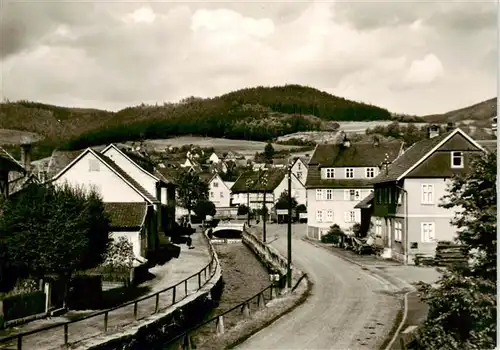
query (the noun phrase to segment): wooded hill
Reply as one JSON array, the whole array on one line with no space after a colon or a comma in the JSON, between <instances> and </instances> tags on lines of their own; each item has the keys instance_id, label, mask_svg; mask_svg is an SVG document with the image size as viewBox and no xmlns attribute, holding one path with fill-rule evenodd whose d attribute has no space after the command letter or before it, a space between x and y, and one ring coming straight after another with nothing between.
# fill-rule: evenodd
<instances>
[{"instance_id":1,"label":"wooded hill","mask_svg":"<svg viewBox=\"0 0 500 350\"><path fill-rule=\"evenodd\" d=\"M427 122L437 123L458 122L467 120L472 121L474 125L485 127L489 126L491 123L491 118L497 116L497 98L494 98L463 108L455 110L442 114L437 114L424 116L423 119Z\"/></svg>"},{"instance_id":2,"label":"wooded hill","mask_svg":"<svg viewBox=\"0 0 500 350\"><path fill-rule=\"evenodd\" d=\"M176 103L166 103L162 105L143 105L126 108L117 112L113 112L91 109L67 108L26 101L0 103L0 128L30 131L42 135L45 139L36 145L35 152L38 157L47 156L54 147L69 149L78 149L99 144L144 138L166 138L174 136L190 134L204 136L265 141L275 137L294 132L326 129L331 121L367 121L391 119L391 114L385 109L337 97L313 88L297 85L288 85L276 87L260 87L243 89L213 98L206 99L191 97Z\"/></svg>"}]
</instances>

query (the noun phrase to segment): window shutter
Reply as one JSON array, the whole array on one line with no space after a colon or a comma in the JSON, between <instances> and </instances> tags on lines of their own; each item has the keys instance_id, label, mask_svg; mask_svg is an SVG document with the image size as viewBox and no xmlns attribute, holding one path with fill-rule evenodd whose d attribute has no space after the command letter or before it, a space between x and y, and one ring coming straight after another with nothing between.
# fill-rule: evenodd
<instances>
[{"instance_id":1,"label":"window shutter","mask_svg":"<svg viewBox=\"0 0 500 350\"><path fill-rule=\"evenodd\" d=\"M426 201L425 194L427 185L421 185L421 203L425 203Z\"/></svg>"},{"instance_id":2,"label":"window shutter","mask_svg":"<svg viewBox=\"0 0 500 350\"><path fill-rule=\"evenodd\" d=\"M344 192L344 200L350 200L350 191L349 189L345 189Z\"/></svg>"},{"instance_id":3,"label":"window shutter","mask_svg":"<svg viewBox=\"0 0 500 350\"><path fill-rule=\"evenodd\" d=\"M355 210L355 221L358 223L360 223L361 219L360 216L360 212L359 210Z\"/></svg>"}]
</instances>

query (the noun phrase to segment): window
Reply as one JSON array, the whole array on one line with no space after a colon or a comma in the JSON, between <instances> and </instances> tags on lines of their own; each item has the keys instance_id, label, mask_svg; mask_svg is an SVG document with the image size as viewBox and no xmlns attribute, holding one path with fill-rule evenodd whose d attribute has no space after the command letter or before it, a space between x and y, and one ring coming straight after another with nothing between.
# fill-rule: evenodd
<instances>
[{"instance_id":1,"label":"window","mask_svg":"<svg viewBox=\"0 0 500 350\"><path fill-rule=\"evenodd\" d=\"M333 210L328 210L327 213L327 222L333 222Z\"/></svg>"},{"instance_id":2,"label":"window","mask_svg":"<svg viewBox=\"0 0 500 350\"><path fill-rule=\"evenodd\" d=\"M434 202L433 189L433 185L431 184L422 184L421 187L421 204L433 204Z\"/></svg>"},{"instance_id":3,"label":"window","mask_svg":"<svg viewBox=\"0 0 500 350\"><path fill-rule=\"evenodd\" d=\"M224 193L222 192L220 192L220 198L224 198Z\"/></svg>"},{"instance_id":4,"label":"window","mask_svg":"<svg viewBox=\"0 0 500 350\"><path fill-rule=\"evenodd\" d=\"M401 242L402 240L402 223L397 221L395 223L395 241Z\"/></svg>"},{"instance_id":5,"label":"window","mask_svg":"<svg viewBox=\"0 0 500 350\"><path fill-rule=\"evenodd\" d=\"M301 164L299 161L298 166L298 170L301 170Z\"/></svg>"},{"instance_id":6,"label":"window","mask_svg":"<svg viewBox=\"0 0 500 350\"><path fill-rule=\"evenodd\" d=\"M216 188L218 187L218 182L214 181L213 183L213 187Z\"/></svg>"},{"instance_id":7,"label":"window","mask_svg":"<svg viewBox=\"0 0 500 350\"><path fill-rule=\"evenodd\" d=\"M354 223L356 220L356 215L355 211L349 211L345 212L345 222L348 223Z\"/></svg>"},{"instance_id":8,"label":"window","mask_svg":"<svg viewBox=\"0 0 500 350\"><path fill-rule=\"evenodd\" d=\"M323 212L322 210L318 210L316 213L316 221L319 223L323 221Z\"/></svg>"},{"instance_id":9,"label":"window","mask_svg":"<svg viewBox=\"0 0 500 350\"><path fill-rule=\"evenodd\" d=\"M361 200L361 195L360 190L357 190L352 189L348 190L344 190L344 200L353 201L357 200L357 201Z\"/></svg>"},{"instance_id":10,"label":"window","mask_svg":"<svg viewBox=\"0 0 500 350\"><path fill-rule=\"evenodd\" d=\"M333 200L333 190L331 189L327 189L326 192L326 200Z\"/></svg>"},{"instance_id":11,"label":"window","mask_svg":"<svg viewBox=\"0 0 500 350\"><path fill-rule=\"evenodd\" d=\"M421 223L421 241L424 242L434 242L435 240L435 226L434 222L425 222Z\"/></svg>"},{"instance_id":12,"label":"window","mask_svg":"<svg viewBox=\"0 0 500 350\"><path fill-rule=\"evenodd\" d=\"M297 179L301 180L302 178L302 172L298 171L300 172L297 172Z\"/></svg>"},{"instance_id":13,"label":"window","mask_svg":"<svg viewBox=\"0 0 500 350\"><path fill-rule=\"evenodd\" d=\"M316 200L319 201L323 200L323 191L321 189L317 189L316 192Z\"/></svg>"},{"instance_id":14,"label":"window","mask_svg":"<svg viewBox=\"0 0 500 350\"><path fill-rule=\"evenodd\" d=\"M96 159L89 159L89 163L88 161L89 167L89 172L98 172L100 169L100 164L98 160Z\"/></svg>"},{"instance_id":15,"label":"window","mask_svg":"<svg viewBox=\"0 0 500 350\"><path fill-rule=\"evenodd\" d=\"M380 218L376 218L375 221L375 232L376 236L381 237L382 233L382 219Z\"/></svg>"},{"instance_id":16,"label":"window","mask_svg":"<svg viewBox=\"0 0 500 350\"><path fill-rule=\"evenodd\" d=\"M210 193L210 197L213 198L214 198L214 192L211 191Z\"/></svg>"},{"instance_id":17,"label":"window","mask_svg":"<svg viewBox=\"0 0 500 350\"><path fill-rule=\"evenodd\" d=\"M335 178L335 169L333 168L327 168L326 171L326 177L327 179L331 179Z\"/></svg>"},{"instance_id":18,"label":"window","mask_svg":"<svg viewBox=\"0 0 500 350\"><path fill-rule=\"evenodd\" d=\"M462 152L451 152L451 167L454 168L463 168L464 164L464 157Z\"/></svg>"},{"instance_id":19,"label":"window","mask_svg":"<svg viewBox=\"0 0 500 350\"><path fill-rule=\"evenodd\" d=\"M366 168L366 177L369 178L373 178L375 176L375 172L374 168Z\"/></svg>"},{"instance_id":20,"label":"window","mask_svg":"<svg viewBox=\"0 0 500 350\"><path fill-rule=\"evenodd\" d=\"M346 168L345 171L345 178L354 178L354 173L353 168Z\"/></svg>"}]
</instances>

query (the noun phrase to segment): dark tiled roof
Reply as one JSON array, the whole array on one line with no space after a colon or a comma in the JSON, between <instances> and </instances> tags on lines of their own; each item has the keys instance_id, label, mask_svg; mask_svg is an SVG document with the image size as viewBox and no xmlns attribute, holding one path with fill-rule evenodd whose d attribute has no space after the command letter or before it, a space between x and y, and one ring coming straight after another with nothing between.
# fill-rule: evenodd
<instances>
[{"instance_id":1,"label":"dark tiled roof","mask_svg":"<svg viewBox=\"0 0 500 350\"><path fill-rule=\"evenodd\" d=\"M387 153L390 159L395 159L399 153L403 144L402 141L393 141L389 142L382 142L376 147L373 142L351 143L350 147L345 147L341 144L318 144L309 162L309 167L316 165L327 167L370 167L379 166L384 160Z\"/></svg>"},{"instance_id":2,"label":"dark tiled roof","mask_svg":"<svg viewBox=\"0 0 500 350\"><path fill-rule=\"evenodd\" d=\"M453 131L449 131L433 138L422 140L414 144L399 157L392 162L387 171L382 170L374 180L375 183L396 181L398 177L405 173L409 169L425 155L435 147L449 135Z\"/></svg>"},{"instance_id":3,"label":"dark tiled roof","mask_svg":"<svg viewBox=\"0 0 500 350\"><path fill-rule=\"evenodd\" d=\"M85 150L67 151L53 150L51 157L46 158L32 162L33 171L40 173L46 172L45 179L51 179L56 175L74 160Z\"/></svg>"},{"instance_id":4,"label":"dark tiled roof","mask_svg":"<svg viewBox=\"0 0 500 350\"><path fill-rule=\"evenodd\" d=\"M488 151L491 152L496 152L497 150L497 140L477 140L476 142Z\"/></svg>"},{"instance_id":5,"label":"dark tiled roof","mask_svg":"<svg viewBox=\"0 0 500 350\"><path fill-rule=\"evenodd\" d=\"M34 174L24 175L19 174L21 173L16 173L17 177L13 177L13 179L9 181L9 194L11 195L21 190L27 186L28 184L35 183L40 183L39 179ZM9 173L9 179L11 174L12 173Z\"/></svg>"},{"instance_id":6,"label":"dark tiled roof","mask_svg":"<svg viewBox=\"0 0 500 350\"><path fill-rule=\"evenodd\" d=\"M213 178L214 174L212 173L200 173L198 175L201 181L207 183Z\"/></svg>"},{"instance_id":7,"label":"dark tiled roof","mask_svg":"<svg viewBox=\"0 0 500 350\"><path fill-rule=\"evenodd\" d=\"M11 155L4 149L0 146L0 169L7 169L10 171L14 171L23 172L25 171L22 165Z\"/></svg>"},{"instance_id":8,"label":"dark tiled roof","mask_svg":"<svg viewBox=\"0 0 500 350\"><path fill-rule=\"evenodd\" d=\"M108 157L100 153L96 152L95 153L101 160L107 164L115 171L134 187L136 189L146 198L148 198L151 202L156 203L160 202L146 190L114 162Z\"/></svg>"},{"instance_id":9,"label":"dark tiled roof","mask_svg":"<svg viewBox=\"0 0 500 350\"><path fill-rule=\"evenodd\" d=\"M320 188L369 188L373 187L373 179L321 179L320 170L316 167L310 167L308 173L306 182L305 187L309 189Z\"/></svg>"},{"instance_id":10,"label":"dark tiled roof","mask_svg":"<svg viewBox=\"0 0 500 350\"><path fill-rule=\"evenodd\" d=\"M182 168L174 168L168 167L164 168L160 167L156 167L156 172L160 174L172 183L176 183L176 180L183 170Z\"/></svg>"},{"instance_id":11,"label":"dark tiled roof","mask_svg":"<svg viewBox=\"0 0 500 350\"><path fill-rule=\"evenodd\" d=\"M104 203L105 210L109 215L111 223L111 228L138 228L144 225L144 221L146 214L147 209L147 205L145 202L139 203L121 203L113 202L111 203Z\"/></svg>"},{"instance_id":12,"label":"dark tiled roof","mask_svg":"<svg viewBox=\"0 0 500 350\"><path fill-rule=\"evenodd\" d=\"M361 201L354 206L354 208L361 209L363 209L370 208L373 202L374 196L373 192L371 193Z\"/></svg>"},{"instance_id":13,"label":"dark tiled roof","mask_svg":"<svg viewBox=\"0 0 500 350\"><path fill-rule=\"evenodd\" d=\"M232 193L251 192L272 192L281 182L286 174L286 170L280 169L267 169L269 170L257 171L248 171L241 174L240 176L231 188ZM247 189L247 180L250 180L252 184ZM264 185L262 180L267 177L267 184Z\"/></svg>"}]
</instances>

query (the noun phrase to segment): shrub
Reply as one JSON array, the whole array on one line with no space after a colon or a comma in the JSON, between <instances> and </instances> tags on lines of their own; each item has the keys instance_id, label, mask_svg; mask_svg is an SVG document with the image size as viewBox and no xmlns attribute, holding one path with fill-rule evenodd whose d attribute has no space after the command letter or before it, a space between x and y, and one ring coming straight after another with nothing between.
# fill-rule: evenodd
<instances>
[{"instance_id":1,"label":"shrub","mask_svg":"<svg viewBox=\"0 0 500 350\"><path fill-rule=\"evenodd\" d=\"M333 224L330 228L329 232L325 235L321 237L321 242L324 243L328 243L339 244L341 241L342 237L344 233L337 224Z\"/></svg>"},{"instance_id":2,"label":"shrub","mask_svg":"<svg viewBox=\"0 0 500 350\"><path fill-rule=\"evenodd\" d=\"M237 215L247 215L248 213L249 208L245 205L240 205L239 204L238 209Z\"/></svg>"},{"instance_id":3,"label":"shrub","mask_svg":"<svg viewBox=\"0 0 500 350\"><path fill-rule=\"evenodd\" d=\"M30 293L20 294L7 297L3 300L3 306L4 320L8 321L25 317L45 312L45 293L41 291L36 291Z\"/></svg>"},{"instance_id":4,"label":"shrub","mask_svg":"<svg viewBox=\"0 0 500 350\"><path fill-rule=\"evenodd\" d=\"M355 224L351 226L350 230L354 233L355 237L360 237L361 235L361 224L359 223L355 223Z\"/></svg>"}]
</instances>

